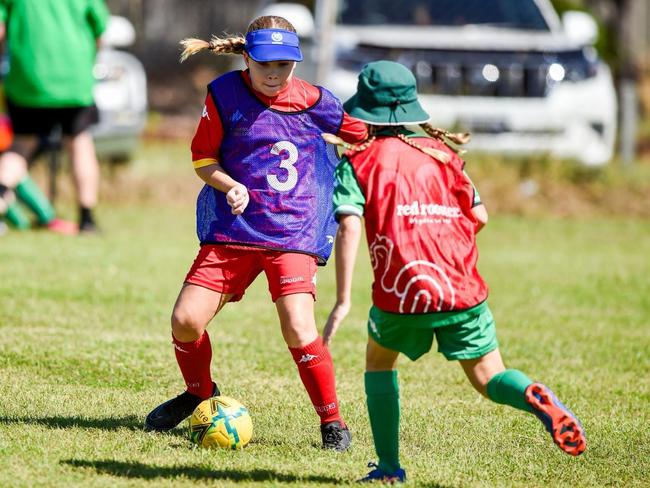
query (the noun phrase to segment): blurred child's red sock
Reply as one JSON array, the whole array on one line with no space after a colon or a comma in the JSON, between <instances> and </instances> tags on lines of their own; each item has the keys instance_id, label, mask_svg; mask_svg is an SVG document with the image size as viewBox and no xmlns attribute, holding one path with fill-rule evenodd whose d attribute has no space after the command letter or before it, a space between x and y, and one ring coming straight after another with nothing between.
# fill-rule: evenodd
<instances>
[{"instance_id":1,"label":"blurred child's red sock","mask_svg":"<svg viewBox=\"0 0 650 488\"><path fill-rule=\"evenodd\" d=\"M210 371L210 367L212 352L209 336L207 330L198 340L190 342L180 342L172 335L176 359L187 386L187 391L203 399L207 399L212 395L213 387Z\"/></svg>"},{"instance_id":2,"label":"blurred child's red sock","mask_svg":"<svg viewBox=\"0 0 650 488\"><path fill-rule=\"evenodd\" d=\"M338 402L336 395L336 390L334 368L331 356L328 349L322 344L322 340L319 336L315 341L303 347L289 349L298 368L299 374L314 407L321 420L322 424L333 421L341 421Z\"/></svg>"}]
</instances>

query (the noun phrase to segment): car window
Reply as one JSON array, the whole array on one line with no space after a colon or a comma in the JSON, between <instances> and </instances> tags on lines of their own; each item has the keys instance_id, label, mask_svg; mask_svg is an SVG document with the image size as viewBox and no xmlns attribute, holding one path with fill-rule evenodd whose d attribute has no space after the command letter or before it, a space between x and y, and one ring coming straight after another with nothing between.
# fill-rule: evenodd
<instances>
[{"instance_id":1,"label":"car window","mask_svg":"<svg viewBox=\"0 0 650 488\"><path fill-rule=\"evenodd\" d=\"M549 30L548 25L534 0L344 0L340 3L339 20L340 24L357 25L398 25L443 26L486 25L533 30Z\"/></svg>"}]
</instances>

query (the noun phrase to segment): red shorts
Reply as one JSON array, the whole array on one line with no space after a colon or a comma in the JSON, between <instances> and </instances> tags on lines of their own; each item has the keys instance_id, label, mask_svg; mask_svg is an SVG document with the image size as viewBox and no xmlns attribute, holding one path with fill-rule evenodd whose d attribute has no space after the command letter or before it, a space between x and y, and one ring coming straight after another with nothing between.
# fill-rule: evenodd
<instances>
[{"instance_id":1,"label":"red shorts","mask_svg":"<svg viewBox=\"0 0 650 488\"><path fill-rule=\"evenodd\" d=\"M246 289L263 270L265 272L273 302L282 296L298 293L311 293L315 300L316 293L315 280L316 282L317 259L307 254L248 248L236 248L225 245L203 245L186 277L185 282L204 287L225 294L232 294L231 302L238 301L242 298Z\"/></svg>"}]
</instances>

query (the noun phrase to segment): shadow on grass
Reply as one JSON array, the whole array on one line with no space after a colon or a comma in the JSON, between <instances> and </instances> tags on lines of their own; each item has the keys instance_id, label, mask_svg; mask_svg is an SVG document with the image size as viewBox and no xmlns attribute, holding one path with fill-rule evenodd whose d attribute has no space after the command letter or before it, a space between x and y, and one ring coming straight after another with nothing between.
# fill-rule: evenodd
<instances>
[{"instance_id":1,"label":"shadow on grass","mask_svg":"<svg viewBox=\"0 0 650 488\"><path fill-rule=\"evenodd\" d=\"M122 428L134 431L143 431L144 427L143 419L135 416L98 418L86 418L77 416L67 417L58 416L48 417L0 417L0 424L14 424L19 423L43 425L50 428L91 428L109 431L116 430ZM174 430L170 434L184 435L181 430Z\"/></svg>"},{"instance_id":2,"label":"shadow on grass","mask_svg":"<svg viewBox=\"0 0 650 488\"><path fill-rule=\"evenodd\" d=\"M144 422L142 418L133 415L129 416L101 418L87 418L78 416L66 417L59 416L47 417L0 417L0 424L23 424L41 425L50 428L72 429L73 428L87 428L98 429L106 431L114 431L122 428L136 432L140 432L146 435L151 435L166 436L176 438L181 438L189 441L186 427L186 423L181 423L178 427L166 432L148 432L144 431ZM250 444L253 445L288 445L289 441L278 440L270 442L257 439L253 439ZM313 442L312 446L317 449L321 449L321 445Z\"/></svg>"},{"instance_id":3,"label":"shadow on grass","mask_svg":"<svg viewBox=\"0 0 650 488\"><path fill-rule=\"evenodd\" d=\"M62 460L60 463L79 468L92 468L98 473L124 477L150 480L160 478L170 478L182 476L194 480L208 480L212 479L219 480L267 482L267 481L303 483L307 482L339 484L345 481L325 476L299 476L262 469L244 470L234 470L212 469L194 466L163 466L149 465L136 462L128 462L105 460L93 461L73 460Z\"/></svg>"}]
</instances>

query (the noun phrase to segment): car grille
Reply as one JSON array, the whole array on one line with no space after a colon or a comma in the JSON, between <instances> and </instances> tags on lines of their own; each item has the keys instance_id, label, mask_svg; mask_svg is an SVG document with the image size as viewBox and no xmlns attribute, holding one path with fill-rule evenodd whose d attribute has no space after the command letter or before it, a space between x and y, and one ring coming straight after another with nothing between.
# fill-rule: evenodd
<instances>
[{"instance_id":1,"label":"car grille","mask_svg":"<svg viewBox=\"0 0 650 488\"><path fill-rule=\"evenodd\" d=\"M448 51L387 49L361 45L354 51L354 55L342 59L343 63L358 70L367 62L378 59L389 59L400 62L412 70L418 82L418 91L422 94L465 96L538 98L547 96L555 83L549 73L552 65L559 64L570 73L580 77L587 77L593 75L581 52L575 51L557 53L531 52Z\"/></svg>"},{"instance_id":2,"label":"car grille","mask_svg":"<svg viewBox=\"0 0 650 488\"><path fill-rule=\"evenodd\" d=\"M543 97L547 94L549 87L547 66L540 66L528 67L517 64L499 65L492 63L465 64L451 63L439 64L420 60L410 66L418 81L419 93L424 94L432 94L466 96L515 97Z\"/></svg>"}]
</instances>

